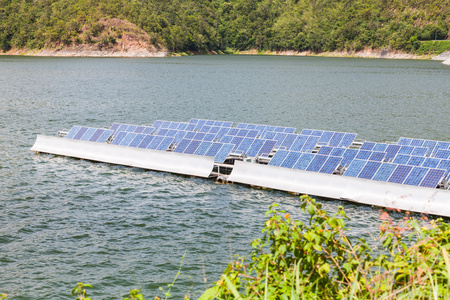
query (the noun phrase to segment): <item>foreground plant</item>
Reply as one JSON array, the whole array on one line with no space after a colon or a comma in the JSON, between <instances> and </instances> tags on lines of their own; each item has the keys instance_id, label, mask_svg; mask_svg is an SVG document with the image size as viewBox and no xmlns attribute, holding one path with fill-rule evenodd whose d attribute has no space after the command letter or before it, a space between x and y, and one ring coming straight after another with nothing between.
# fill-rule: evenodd
<instances>
[{"instance_id":1,"label":"foreground plant","mask_svg":"<svg viewBox=\"0 0 450 300\"><path fill-rule=\"evenodd\" d=\"M86 289L82 289L85 287L93 288L92 287L92 285L88 284L84 284L79 282L72 290L72 295L77 295L77 296L76 300L92 300L87 294Z\"/></svg>"},{"instance_id":2,"label":"foreground plant","mask_svg":"<svg viewBox=\"0 0 450 300\"><path fill-rule=\"evenodd\" d=\"M450 262L448 254L450 233L450 225L443 223L441 219L429 223L427 227L421 227L419 221L408 217L402 224L393 224L386 213L383 214L385 220L380 228L379 245L371 247L363 237L353 242L346 235L345 219L348 219L342 207L333 216L323 210L321 204L307 196L302 196L301 210L309 214L308 224L293 219L284 211L277 211L278 204L273 204L266 214L269 218L265 223L263 238L252 241L253 251L249 260L242 257L228 266L218 282L201 296L200 300L215 299L391 299L396 298L419 299L448 299L450 286Z\"/></svg>"}]
</instances>

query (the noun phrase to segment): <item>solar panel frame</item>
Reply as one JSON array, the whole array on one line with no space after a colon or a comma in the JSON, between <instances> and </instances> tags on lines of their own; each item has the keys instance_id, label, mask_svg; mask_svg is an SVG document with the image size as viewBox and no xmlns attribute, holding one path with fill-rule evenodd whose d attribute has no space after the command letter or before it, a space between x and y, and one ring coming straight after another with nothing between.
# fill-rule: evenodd
<instances>
[{"instance_id":1,"label":"solar panel frame","mask_svg":"<svg viewBox=\"0 0 450 300\"><path fill-rule=\"evenodd\" d=\"M119 132L118 131L117 135L116 135L111 143L112 144L117 145L121 144L120 143L127 134L127 132L123 131Z\"/></svg>"},{"instance_id":2,"label":"solar panel frame","mask_svg":"<svg viewBox=\"0 0 450 300\"><path fill-rule=\"evenodd\" d=\"M332 174L334 173L339 166L342 159L342 157L334 156L329 156L325 163L323 165L319 172L321 173Z\"/></svg>"},{"instance_id":3,"label":"solar panel frame","mask_svg":"<svg viewBox=\"0 0 450 300\"><path fill-rule=\"evenodd\" d=\"M156 150L165 151L169 148L172 143L173 143L174 137L165 137L161 142L156 149Z\"/></svg>"},{"instance_id":4,"label":"solar panel frame","mask_svg":"<svg viewBox=\"0 0 450 300\"><path fill-rule=\"evenodd\" d=\"M372 180L387 182L390 177L395 170L397 166L397 164L389 163L382 163L382 164L378 170L372 178Z\"/></svg>"},{"instance_id":5,"label":"solar panel frame","mask_svg":"<svg viewBox=\"0 0 450 300\"><path fill-rule=\"evenodd\" d=\"M350 164L343 174L344 176L355 177L355 178L358 177L358 176L368 161L366 160L354 159Z\"/></svg>"},{"instance_id":6,"label":"solar panel frame","mask_svg":"<svg viewBox=\"0 0 450 300\"><path fill-rule=\"evenodd\" d=\"M88 128L88 129L83 135L80 139L80 140L87 141L90 139L97 129L98 128Z\"/></svg>"},{"instance_id":7,"label":"solar panel frame","mask_svg":"<svg viewBox=\"0 0 450 300\"><path fill-rule=\"evenodd\" d=\"M203 141L194 153L195 155L199 155L203 156L206 153L213 143L211 142Z\"/></svg>"},{"instance_id":8,"label":"solar panel frame","mask_svg":"<svg viewBox=\"0 0 450 300\"><path fill-rule=\"evenodd\" d=\"M359 174L358 177L359 178L371 180L380 167L381 167L382 163L378 161L371 161L369 160L365 165Z\"/></svg>"},{"instance_id":9,"label":"solar panel frame","mask_svg":"<svg viewBox=\"0 0 450 300\"><path fill-rule=\"evenodd\" d=\"M275 140L265 140L264 144L263 145L259 151L257 155L257 156L264 155L269 155L271 151L272 151L275 146L276 142Z\"/></svg>"},{"instance_id":10,"label":"solar panel frame","mask_svg":"<svg viewBox=\"0 0 450 300\"><path fill-rule=\"evenodd\" d=\"M181 153L183 153L189 145L191 143L192 139L189 139L183 138L178 144L174 150L174 152Z\"/></svg>"},{"instance_id":11,"label":"solar panel frame","mask_svg":"<svg viewBox=\"0 0 450 300\"><path fill-rule=\"evenodd\" d=\"M330 140L329 145L335 147L339 146L341 142L345 135L345 133L339 132L335 132L333 136Z\"/></svg>"},{"instance_id":12,"label":"solar panel frame","mask_svg":"<svg viewBox=\"0 0 450 300\"><path fill-rule=\"evenodd\" d=\"M213 142L213 143L209 148L204 155L206 156L215 157L217 153L218 153L220 149L223 145L223 143L221 143Z\"/></svg>"},{"instance_id":13,"label":"solar panel frame","mask_svg":"<svg viewBox=\"0 0 450 300\"><path fill-rule=\"evenodd\" d=\"M129 145L133 139L134 139L137 134L132 132L128 132L124 139L121 141L120 145L123 146L129 146Z\"/></svg>"},{"instance_id":14,"label":"solar panel frame","mask_svg":"<svg viewBox=\"0 0 450 300\"><path fill-rule=\"evenodd\" d=\"M136 133L136 135L131 142L130 141L129 147L138 147L138 145L142 142L143 138L147 135L140 133Z\"/></svg>"},{"instance_id":15,"label":"solar panel frame","mask_svg":"<svg viewBox=\"0 0 450 300\"><path fill-rule=\"evenodd\" d=\"M293 169L302 170L306 170L306 169L311 162L315 156L315 154L311 153L303 153L299 159L297 161L293 167Z\"/></svg>"},{"instance_id":16,"label":"solar panel frame","mask_svg":"<svg viewBox=\"0 0 450 300\"><path fill-rule=\"evenodd\" d=\"M316 146L319 140L319 137L317 136L310 136L307 140L303 146L301 151L303 152L312 151Z\"/></svg>"},{"instance_id":17,"label":"solar panel frame","mask_svg":"<svg viewBox=\"0 0 450 300\"><path fill-rule=\"evenodd\" d=\"M141 142L137 147L140 148L147 148L150 143L154 138L156 136L152 135L146 134L144 138L143 138Z\"/></svg>"},{"instance_id":18,"label":"solar panel frame","mask_svg":"<svg viewBox=\"0 0 450 300\"><path fill-rule=\"evenodd\" d=\"M224 144L220 149L214 158L214 161L217 163L224 163L224 162L232 150L234 146L233 144Z\"/></svg>"},{"instance_id":19,"label":"solar panel frame","mask_svg":"<svg viewBox=\"0 0 450 300\"><path fill-rule=\"evenodd\" d=\"M357 135L358 134L350 133L345 133L345 134L338 146L339 147L350 147L353 143Z\"/></svg>"},{"instance_id":20,"label":"solar panel frame","mask_svg":"<svg viewBox=\"0 0 450 300\"><path fill-rule=\"evenodd\" d=\"M408 185L419 186L419 185L422 181L430 169L422 167L415 166L407 177L403 183L403 184Z\"/></svg>"},{"instance_id":21,"label":"solar panel frame","mask_svg":"<svg viewBox=\"0 0 450 300\"><path fill-rule=\"evenodd\" d=\"M80 130L81 126L73 126L69 131L67 135L66 134L65 138L72 139L73 139L73 138L79 130Z\"/></svg>"},{"instance_id":22,"label":"solar panel frame","mask_svg":"<svg viewBox=\"0 0 450 300\"><path fill-rule=\"evenodd\" d=\"M201 140L192 140L189 144L185 149L183 152L183 153L188 154L194 154L195 152L198 148L202 142Z\"/></svg>"},{"instance_id":23,"label":"solar panel frame","mask_svg":"<svg viewBox=\"0 0 450 300\"><path fill-rule=\"evenodd\" d=\"M436 188L441 181L444 177L445 173L445 170L435 169L430 169L429 171L422 181L419 185L419 186L423 187Z\"/></svg>"},{"instance_id":24,"label":"solar panel frame","mask_svg":"<svg viewBox=\"0 0 450 300\"><path fill-rule=\"evenodd\" d=\"M387 182L401 184L403 183L413 168L412 166L402 165L397 165L397 166L391 176L388 180Z\"/></svg>"},{"instance_id":25,"label":"solar panel frame","mask_svg":"<svg viewBox=\"0 0 450 300\"><path fill-rule=\"evenodd\" d=\"M289 151L288 155L285 158L281 164L280 167L288 168L292 168L295 164L301 155L302 154L301 152L293 151Z\"/></svg>"},{"instance_id":26,"label":"solar panel frame","mask_svg":"<svg viewBox=\"0 0 450 300\"><path fill-rule=\"evenodd\" d=\"M105 129L99 129L101 128L97 129L96 130L93 135L89 138L89 141L93 142L97 142L97 141L100 137L105 131Z\"/></svg>"},{"instance_id":27,"label":"solar panel frame","mask_svg":"<svg viewBox=\"0 0 450 300\"><path fill-rule=\"evenodd\" d=\"M306 169L306 171L319 172L322 167L325 163L329 156L325 155L316 154L315 156Z\"/></svg>"},{"instance_id":28,"label":"solar panel frame","mask_svg":"<svg viewBox=\"0 0 450 300\"><path fill-rule=\"evenodd\" d=\"M87 127L80 127L80 128L77 132L72 139L80 140L81 138L89 128Z\"/></svg>"},{"instance_id":29,"label":"solar panel frame","mask_svg":"<svg viewBox=\"0 0 450 300\"><path fill-rule=\"evenodd\" d=\"M277 151L271 159L268 165L272 166L276 166L279 167L282 163L286 157L289 153L289 151L280 149L281 150L277 150Z\"/></svg>"},{"instance_id":30,"label":"solar panel frame","mask_svg":"<svg viewBox=\"0 0 450 300\"><path fill-rule=\"evenodd\" d=\"M165 138L164 136L156 135L149 145L148 145L146 149L156 150L156 149L159 145L164 139Z\"/></svg>"}]
</instances>

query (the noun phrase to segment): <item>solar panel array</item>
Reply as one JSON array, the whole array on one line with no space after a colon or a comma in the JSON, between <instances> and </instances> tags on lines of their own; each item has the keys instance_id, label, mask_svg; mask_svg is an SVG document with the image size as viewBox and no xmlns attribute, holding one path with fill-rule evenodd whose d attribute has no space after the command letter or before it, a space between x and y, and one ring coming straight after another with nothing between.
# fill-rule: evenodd
<instances>
[{"instance_id":1,"label":"solar panel array","mask_svg":"<svg viewBox=\"0 0 450 300\"><path fill-rule=\"evenodd\" d=\"M113 130L104 129L98 128L94 128L78 126L73 126L66 136L66 138L80 140L95 142L101 143L105 143L113 134Z\"/></svg>"}]
</instances>

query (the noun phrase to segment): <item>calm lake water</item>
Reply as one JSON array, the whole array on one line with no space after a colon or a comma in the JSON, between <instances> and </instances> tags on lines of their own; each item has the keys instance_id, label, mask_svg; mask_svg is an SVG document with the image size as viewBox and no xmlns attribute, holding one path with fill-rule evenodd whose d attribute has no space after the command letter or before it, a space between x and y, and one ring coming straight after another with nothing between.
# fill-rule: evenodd
<instances>
[{"instance_id":1,"label":"calm lake water","mask_svg":"<svg viewBox=\"0 0 450 300\"><path fill-rule=\"evenodd\" d=\"M220 185L209 180L149 171L48 155L36 155L29 150L38 134L55 135L58 130L80 125L96 127L109 126L113 123L150 124L157 119L188 121L191 117L254 123L359 133L358 139L376 141L397 140L402 136L450 141L450 68L436 61L254 56L202 56L155 59L0 57L0 293L9 293L12 299L69 299L71 290L78 281L95 285L90 295L97 299L118 299L131 289L141 288L147 297L162 296L158 288L172 282L180 265L182 256L186 253L180 276L172 292L176 300L189 293L195 300L209 283L216 281L230 260L230 255L247 255L250 250L249 242L260 236L268 206L275 201L297 218L306 220L299 210L299 198L283 192L258 190L238 185ZM336 201L321 200L328 210L343 204L351 219L352 235L375 233L378 225L379 209Z\"/></svg>"}]
</instances>

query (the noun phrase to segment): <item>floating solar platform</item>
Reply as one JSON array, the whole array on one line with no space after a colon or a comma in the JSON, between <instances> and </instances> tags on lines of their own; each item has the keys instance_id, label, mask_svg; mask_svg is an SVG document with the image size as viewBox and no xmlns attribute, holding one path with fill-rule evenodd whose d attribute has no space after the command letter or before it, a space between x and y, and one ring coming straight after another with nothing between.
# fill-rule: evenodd
<instances>
[{"instance_id":1,"label":"floating solar platform","mask_svg":"<svg viewBox=\"0 0 450 300\"><path fill-rule=\"evenodd\" d=\"M322 197L347 200L364 204L395 208L450 217L450 142L408 138L401 138L395 143L380 143L364 141L355 141L357 134L309 129L298 130L288 127L240 123L234 128L232 122L201 119L192 119L187 122L178 122L158 120L148 125L138 125L115 123L109 128L99 128L75 126L61 136L38 136L31 150L95 161L207 178L220 176L222 180ZM224 166L227 174L220 173Z\"/></svg>"}]
</instances>

